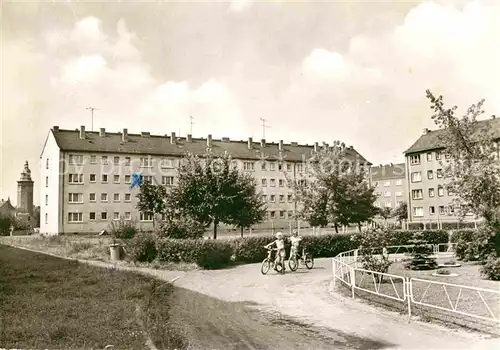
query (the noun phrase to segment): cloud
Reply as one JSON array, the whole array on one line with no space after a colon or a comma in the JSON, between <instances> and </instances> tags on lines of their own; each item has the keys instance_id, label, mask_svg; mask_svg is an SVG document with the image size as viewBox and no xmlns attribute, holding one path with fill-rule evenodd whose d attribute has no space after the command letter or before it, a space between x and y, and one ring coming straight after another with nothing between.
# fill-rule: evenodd
<instances>
[{"instance_id":1,"label":"cloud","mask_svg":"<svg viewBox=\"0 0 500 350\"><path fill-rule=\"evenodd\" d=\"M232 0L230 3L230 4L227 11L230 12L241 12L249 8L253 5L254 1L252 0Z\"/></svg>"},{"instance_id":2,"label":"cloud","mask_svg":"<svg viewBox=\"0 0 500 350\"><path fill-rule=\"evenodd\" d=\"M309 56L304 59L303 65L306 70L320 77L326 77L324 78L333 77L340 78L345 77L348 73L347 68L344 62L343 56L336 52L331 52L325 49L315 49Z\"/></svg>"}]
</instances>

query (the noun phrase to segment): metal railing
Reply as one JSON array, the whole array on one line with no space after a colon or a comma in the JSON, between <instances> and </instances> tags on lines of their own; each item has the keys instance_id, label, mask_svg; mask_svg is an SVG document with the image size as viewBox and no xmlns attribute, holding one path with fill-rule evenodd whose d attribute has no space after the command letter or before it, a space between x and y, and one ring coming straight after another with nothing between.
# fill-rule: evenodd
<instances>
[{"instance_id":1,"label":"metal railing","mask_svg":"<svg viewBox=\"0 0 500 350\"><path fill-rule=\"evenodd\" d=\"M500 322L500 291L422 279L406 277L359 268L358 249L337 254L336 258L332 258L333 280L334 289L338 280L351 289L352 298L354 299L356 289L400 302L406 302L409 319L412 315L412 304L432 308L487 321ZM444 255L454 253L455 243L433 245L434 254ZM462 302L466 300L470 301L473 296L479 297L478 301L483 306L482 310L470 309ZM442 293L447 297L438 299L447 303L440 303L427 299L430 290L435 293ZM389 248L394 248L397 253L398 247L407 249L414 246L390 246L382 252L387 256L399 253L388 254ZM494 312L485 297L486 293L491 297L487 300L494 300L498 314ZM379 248L372 248L373 252ZM386 283L382 282L385 277ZM469 293L468 297L463 295ZM451 293L453 288L455 292Z\"/></svg>"}]
</instances>

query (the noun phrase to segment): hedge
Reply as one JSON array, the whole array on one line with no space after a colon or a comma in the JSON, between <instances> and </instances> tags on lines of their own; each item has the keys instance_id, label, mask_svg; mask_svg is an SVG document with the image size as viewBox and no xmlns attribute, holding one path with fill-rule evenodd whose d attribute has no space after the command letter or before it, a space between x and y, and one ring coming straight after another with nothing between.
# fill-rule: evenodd
<instances>
[{"instance_id":1,"label":"hedge","mask_svg":"<svg viewBox=\"0 0 500 350\"><path fill-rule=\"evenodd\" d=\"M474 238L477 234L478 230L467 229L464 229L460 230L456 230L452 232L451 241L453 243L457 243L461 240L466 242L470 242L474 240Z\"/></svg>"}]
</instances>

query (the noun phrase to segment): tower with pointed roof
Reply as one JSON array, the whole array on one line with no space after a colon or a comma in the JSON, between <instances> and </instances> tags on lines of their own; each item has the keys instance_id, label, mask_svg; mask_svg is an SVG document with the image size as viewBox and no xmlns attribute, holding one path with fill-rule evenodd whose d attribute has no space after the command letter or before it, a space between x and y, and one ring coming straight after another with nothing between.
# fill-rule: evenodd
<instances>
[{"instance_id":1,"label":"tower with pointed roof","mask_svg":"<svg viewBox=\"0 0 500 350\"><path fill-rule=\"evenodd\" d=\"M23 211L33 215L33 200L34 182L31 177L31 171L28 165L28 161L26 161L23 170L21 174L20 180L17 181L18 185L17 192L17 207Z\"/></svg>"}]
</instances>

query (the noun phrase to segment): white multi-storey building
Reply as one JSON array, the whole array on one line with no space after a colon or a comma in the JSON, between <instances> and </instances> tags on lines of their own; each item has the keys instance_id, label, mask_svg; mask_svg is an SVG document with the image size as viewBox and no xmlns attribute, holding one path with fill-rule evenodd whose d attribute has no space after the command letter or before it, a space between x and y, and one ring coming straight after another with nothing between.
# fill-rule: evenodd
<instances>
[{"instance_id":1,"label":"white multi-storey building","mask_svg":"<svg viewBox=\"0 0 500 350\"><path fill-rule=\"evenodd\" d=\"M258 189L267 205L268 218L260 227L286 228L292 220L297 206L287 185L287 178L296 179L305 171L305 160L321 147L316 143L312 145L284 144L282 140L278 143L254 142L251 137L246 141L233 141L226 138L214 141L210 135L206 138L192 138L191 134L182 139L174 135L156 136L146 132L139 134L128 134L127 129L117 133L106 132L104 128L97 132L87 132L83 126L78 130L63 130L55 125L49 132L41 156L41 233L52 234L86 232L98 232L109 227L111 220L137 220L140 229L152 229L152 218L136 210L138 188L130 189L132 172L139 172L146 180L165 185L174 185L176 181L176 170L182 157L188 152L203 154L209 149L220 154L226 151L230 154L236 167L242 171L251 173L256 179ZM363 166L371 165L350 145L346 150L349 158ZM325 142L322 147L330 147Z\"/></svg>"}]
</instances>

